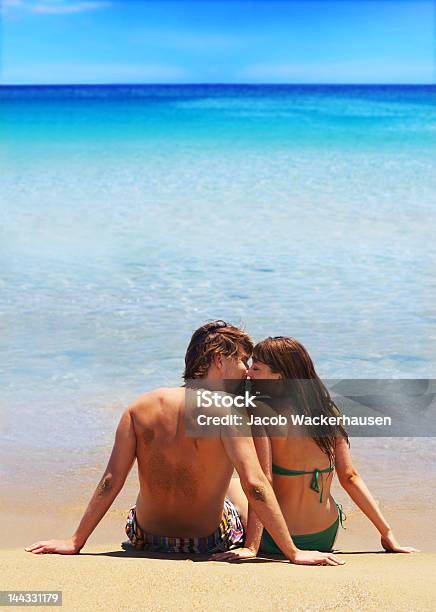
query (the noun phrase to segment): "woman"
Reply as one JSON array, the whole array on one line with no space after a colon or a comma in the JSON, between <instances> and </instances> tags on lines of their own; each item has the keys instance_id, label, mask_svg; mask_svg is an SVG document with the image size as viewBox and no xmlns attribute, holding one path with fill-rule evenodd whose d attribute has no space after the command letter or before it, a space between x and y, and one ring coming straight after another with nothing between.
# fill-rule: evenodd
<instances>
[{"instance_id":1,"label":"woman","mask_svg":"<svg viewBox=\"0 0 436 612\"><path fill-rule=\"evenodd\" d=\"M414 548L400 546L367 487L353 465L350 453L347 434L341 426L335 425L318 436L312 430L313 438L307 435L257 438L256 445L260 460L267 474L272 480L274 490L293 540L298 548L325 551L333 549L339 526L343 520L342 510L329 493L335 470L342 486L380 533L382 546L386 551L402 553L418 552ZM303 345L293 338L280 336L267 338L255 346L248 376L254 381L278 381L265 383L276 390L291 380L295 399L294 408L310 416L337 416L339 413L328 392L315 370L312 360ZM253 513L250 513L252 526L248 529L245 548L219 555L220 559L233 560L255 556L260 545L260 551L268 553L281 553L274 541L265 529L260 539L260 530L253 525ZM233 479L228 495L247 514L247 502L237 480Z\"/></svg>"}]
</instances>

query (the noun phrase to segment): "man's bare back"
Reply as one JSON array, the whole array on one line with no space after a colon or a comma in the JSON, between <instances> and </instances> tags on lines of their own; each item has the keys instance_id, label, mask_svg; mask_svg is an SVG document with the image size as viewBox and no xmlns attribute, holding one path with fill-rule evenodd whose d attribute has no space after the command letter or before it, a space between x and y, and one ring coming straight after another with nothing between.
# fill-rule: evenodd
<instances>
[{"instance_id":1,"label":"man's bare back","mask_svg":"<svg viewBox=\"0 0 436 612\"><path fill-rule=\"evenodd\" d=\"M233 472L233 467L220 438L195 438L186 436L185 417L185 388L159 389L141 396L130 409L136 437L136 453L140 490L136 504L137 521L143 529L150 533L179 537L192 537L209 535L216 529L221 520L225 495Z\"/></svg>"}]
</instances>

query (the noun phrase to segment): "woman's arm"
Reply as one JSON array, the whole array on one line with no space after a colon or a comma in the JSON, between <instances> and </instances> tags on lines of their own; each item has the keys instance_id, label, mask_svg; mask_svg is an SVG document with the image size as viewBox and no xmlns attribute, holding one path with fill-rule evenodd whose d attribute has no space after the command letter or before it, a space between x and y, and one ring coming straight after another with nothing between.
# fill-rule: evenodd
<instances>
[{"instance_id":1,"label":"woman's arm","mask_svg":"<svg viewBox=\"0 0 436 612\"><path fill-rule=\"evenodd\" d=\"M393 534L391 527L383 515L365 483L353 465L347 441L342 437L336 437L336 443L335 458L336 470L340 484L346 491L351 498L374 525L380 533L382 546L389 552L416 552L416 549L409 547L403 547L398 544Z\"/></svg>"},{"instance_id":2,"label":"woman's arm","mask_svg":"<svg viewBox=\"0 0 436 612\"><path fill-rule=\"evenodd\" d=\"M71 538L64 540L50 540L36 542L24 550L34 553L78 554L91 534L108 510L122 488L135 459L136 451L136 436L134 430L133 420L129 409L127 409L122 416L117 429L114 446L106 469L92 497L77 529Z\"/></svg>"}]
</instances>

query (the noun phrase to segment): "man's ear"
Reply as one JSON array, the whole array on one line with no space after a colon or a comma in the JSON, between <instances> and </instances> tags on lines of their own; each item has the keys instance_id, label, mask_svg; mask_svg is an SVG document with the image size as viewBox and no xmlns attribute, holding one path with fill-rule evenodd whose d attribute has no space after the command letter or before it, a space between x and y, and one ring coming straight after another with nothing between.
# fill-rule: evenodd
<instances>
[{"instance_id":1,"label":"man's ear","mask_svg":"<svg viewBox=\"0 0 436 612\"><path fill-rule=\"evenodd\" d=\"M223 368L223 358L221 354L216 354L218 355L214 355L213 360L214 365L215 365L220 372L222 372Z\"/></svg>"}]
</instances>

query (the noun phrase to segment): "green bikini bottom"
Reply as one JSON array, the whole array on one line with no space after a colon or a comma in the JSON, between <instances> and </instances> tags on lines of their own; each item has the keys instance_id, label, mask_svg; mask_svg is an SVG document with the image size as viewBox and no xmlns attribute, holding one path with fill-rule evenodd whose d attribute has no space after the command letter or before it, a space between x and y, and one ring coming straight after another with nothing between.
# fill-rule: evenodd
<instances>
[{"instance_id":1,"label":"green bikini bottom","mask_svg":"<svg viewBox=\"0 0 436 612\"><path fill-rule=\"evenodd\" d=\"M316 550L322 552L331 552L338 532L339 525L343 526L343 521L346 518L341 505L337 504L338 510L338 516L334 523L325 530L315 533L291 536L295 546L301 550ZM263 552L270 554L283 554L269 533L264 528L260 549Z\"/></svg>"}]
</instances>

